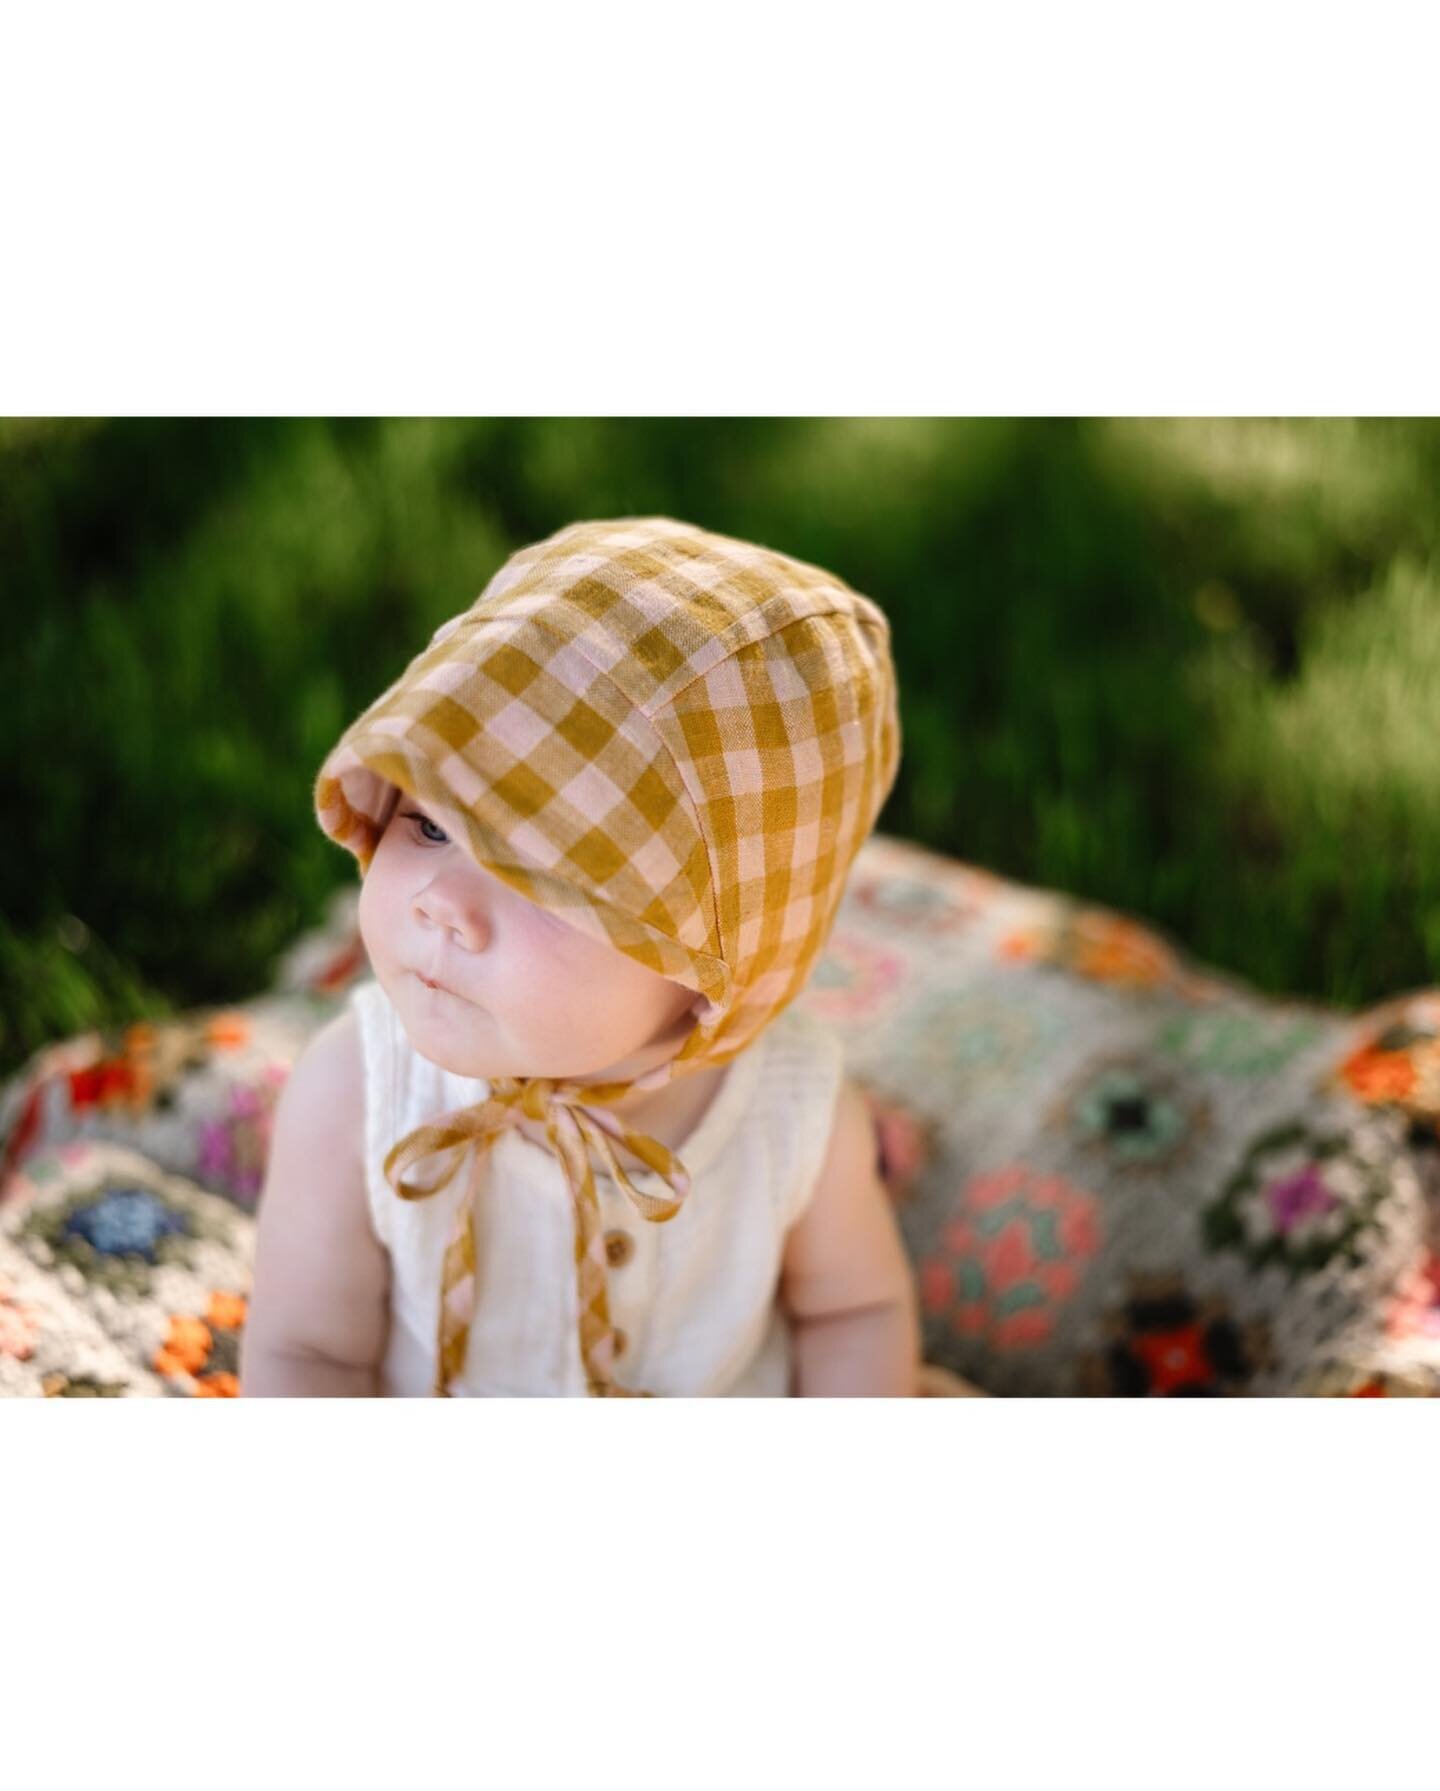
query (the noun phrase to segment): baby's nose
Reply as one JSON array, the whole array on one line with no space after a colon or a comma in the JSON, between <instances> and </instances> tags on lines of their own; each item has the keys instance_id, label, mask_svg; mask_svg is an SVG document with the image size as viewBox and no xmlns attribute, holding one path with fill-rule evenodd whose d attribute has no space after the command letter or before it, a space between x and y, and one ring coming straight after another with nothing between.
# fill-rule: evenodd
<instances>
[{"instance_id":1,"label":"baby's nose","mask_svg":"<svg viewBox=\"0 0 1440 1791\"><path fill-rule=\"evenodd\" d=\"M474 890L457 888L443 878L438 877L416 897L416 907L425 920L435 927L452 935L457 946L469 951L481 950L489 932L489 922L483 896Z\"/></svg>"}]
</instances>

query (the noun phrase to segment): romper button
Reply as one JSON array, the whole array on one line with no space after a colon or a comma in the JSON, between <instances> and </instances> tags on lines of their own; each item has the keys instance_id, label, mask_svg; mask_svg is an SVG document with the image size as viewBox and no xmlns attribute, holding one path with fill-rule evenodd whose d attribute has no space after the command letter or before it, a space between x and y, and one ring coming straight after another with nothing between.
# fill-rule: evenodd
<instances>
[{"instance_id":1,"label":"romper button","mask_svg":"<svg viewBox=\"0 0 1440 1791\"><path fill-rule=\"evenodd\" d=\"M619 1267L629 1262L633 1255L635 1247L633 1238L627 1233L621 1230L611 1230L605 1234L604 1242L607 1261L611 1267Z\"/></svg>"}]
</instances>

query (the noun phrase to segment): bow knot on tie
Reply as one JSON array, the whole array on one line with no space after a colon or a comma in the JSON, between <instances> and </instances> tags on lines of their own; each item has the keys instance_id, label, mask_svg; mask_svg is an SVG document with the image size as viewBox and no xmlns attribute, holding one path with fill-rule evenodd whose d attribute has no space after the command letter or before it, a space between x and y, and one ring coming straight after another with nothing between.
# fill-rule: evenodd
<instances>
[{"instance_id":1,"label":"bow knot on tie","mask_svg":"<svg viewBox=\"0 0 1440 1791\"><path fill-rule=\"evenodd\" d=\"M535 1078L522 1083L520 1105L525 1115L533 1120L542 1121L546 1118L546 1105L549 1099L562 1097L554 1096L555 1084L551 1079Z\"/></svg>"},{"instance_id":2,"label":"bow knot on tie","mask_svg":"<svg viewBox=\"0 0 1440 1791\"><path fill-rule=\"evenodd\" d=\"M629 1085L616 1083L585 1087L544 1078L495 1078L485 1099L416 1128L396 1143L385 1157L384 1172L395 1193L408 1200L426 1200L448 1186L468 1160L471 1177L457 1208L444 1258L435 1393L444 1397L463 1367L478 1289L475 1202L483 1160L499 1134L525 1117L542 1124L569 1185L574 1209L580 1345L588 1392L593 1396L627 1396L633 1391L614 1382L615 1334L609 1316L603 1231L594 1178L595 1158L646 1221L661 1222L677 1214L690 1188L690 1176L681 1159L653 1137L630 1130L608 1107ZM653 1194L635 1186L616 1160L616 1144L647 1165L669 1186L670 1195Z\"/></svg>"}]
</instances>

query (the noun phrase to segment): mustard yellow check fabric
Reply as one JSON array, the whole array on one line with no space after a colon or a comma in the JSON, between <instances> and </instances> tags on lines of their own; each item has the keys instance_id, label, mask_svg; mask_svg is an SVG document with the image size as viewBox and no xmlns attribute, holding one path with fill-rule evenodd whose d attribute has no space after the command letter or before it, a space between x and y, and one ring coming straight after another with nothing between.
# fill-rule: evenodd
<instances>
[{"instance_id":1,"label":"mustard yellow check fabric","mask_svg":"<svg viewBox=\"0 0 1440 1791\"><path fill-rule=\"evenodd\" d=\"M343 735L321 765L314 791L320 826L367 869L399 791L459 814L475 861L542 908L703 997L697 1022L674 1058L633 1082L584 1087L539 1078L495 1079L484 1102L414 1131L391 1150L385 1170L402 1198L427 1198L468 1166L469 1181L493 1139L522 1112L541 1122L575 1198L580 1347L592 1393L632 1392L616 1385L593 1169L607 1170L645 1217L662 1222L679 1210L690 1184L682 1162L657 1141L626 1129L606 1107L626 1094L738 1056L800 992L825 947L853 860L875 824L898 771L901 739L889 622L878 606L820 567L665 516L579 522L515 553ZM461 1200L444 1271L436 1392L444 1392L462 1368L476 1284L473 1196ZM670 1184L674 1200L645 1200L618 1167L618 1143Z\"/></svg>"}]
</instances>

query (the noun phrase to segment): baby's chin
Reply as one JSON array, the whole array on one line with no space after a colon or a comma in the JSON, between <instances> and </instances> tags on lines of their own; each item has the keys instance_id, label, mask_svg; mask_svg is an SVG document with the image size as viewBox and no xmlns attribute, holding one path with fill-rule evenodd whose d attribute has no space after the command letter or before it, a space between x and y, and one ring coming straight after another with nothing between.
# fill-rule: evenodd
<instances>
[{"instance_id":1,"label":"baby's chin","mask_svg":"<svg viewBox=\"0 0 1440 1791\"><path fill-rule=\"evenodd\" d=\"M390 989L391 1002L409 1042L420 1056L453 1074L478 1079L508 1072L498 1067L493 1017L485 1010L444 992L428 990L408 974L398 987Z\"/></svg>"},{"instance_id":2,"label":"baby's chin","mask_svg":"<svg viewBox=\"0 0 1440 1791\"><path fill-rule=\"evenodd\" d=\"M502 1035L494 1016L487 1010L442 991L429 990L413 978L406 978L392 994L392 1003L407 1038L417 1054L441 1069L460 1078L490 1082L500 1077L518 1079L542 1077L555 1081L609 1079L618 1060L614 1056L578 1069L573 1059L547 1064Z\"/></svg>"},{"instance_id":3,"label":"baby's chin","mask_svg":"<svg viewBox=\"0 0 1440 1791\"><path fill-rule=\"evenodd\" d=\"M541 1073L532 1069L526 1069L499 1052L466 1051L407 1026L406 1035L417 1054L440 1069L462 1079L492 1083L502 1077L518 1079Z\"/></svg>"},{"instance_id":4,"label":"baby's chin","mask_svg":"<svg viewBox=\"0 0 1440 1791\"><path fill-rule=\"evenodd\" d=\"M481 1045L469 1048L434 1027L416 1025L402 1018L402 1027L416 1053L440 1069L463 1079L491 1083L502 1077L520 1080L532 1077L544 1077L557 1083L579 1078L587 1080L606 1080L603 1070L578 1071L570 1067L543 1067L532 1059L523 1061L513 1052L498 1046L490 1050Z\"/></svg>"},{"instance_id":5,"label":"baby's chin","mask_svg":"<svg viewBox=\"0 0 1440 1791\"><path fill-rule=\"evenodd\" d=\"M541 1075L563 1080L563 1072L541 1068L523 1060L494 1035L494 1021L488 1014L477 1009L442 1019L429 1015L400 1014L401 1026L416 1053L442 1070L464 1079L491 1082L500 1077L519 1078Z\"/></svg>"}]
</instances>

